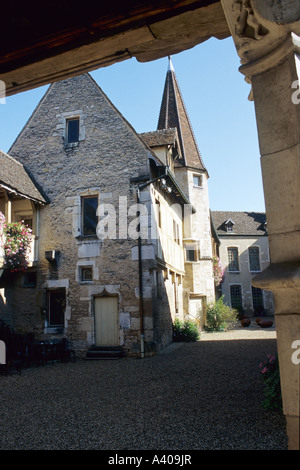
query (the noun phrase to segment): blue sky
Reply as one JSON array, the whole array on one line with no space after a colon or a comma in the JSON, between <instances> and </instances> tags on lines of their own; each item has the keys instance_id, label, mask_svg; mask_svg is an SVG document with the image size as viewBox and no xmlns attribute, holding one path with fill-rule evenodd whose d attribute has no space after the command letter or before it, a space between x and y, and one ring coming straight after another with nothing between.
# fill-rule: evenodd
<instances>
[{"instance_id":1,"label":"blue sky","mask_svg":"<svg viewBox=\"0 0 300 470\"><path fill-rule=\"evenodd\" d=\"M213 39L172 57L172 61L176 75L202 157L209 174L209 192L210 206L212 210L265 211L260 162L260 157L254 107L254 103L249 101L250 86L244 81L244 77L238 70L240 63L231 38L221 41ZM138 133L156 130L165 79L168 66L168 59L164 58L152 62L140 63L132 59L90 72L92 76L114 104L135 129ZM49 86L43 87L6 98L6 103L0 105L0 150L7 152Z\"/></svg>"}]
</instances>

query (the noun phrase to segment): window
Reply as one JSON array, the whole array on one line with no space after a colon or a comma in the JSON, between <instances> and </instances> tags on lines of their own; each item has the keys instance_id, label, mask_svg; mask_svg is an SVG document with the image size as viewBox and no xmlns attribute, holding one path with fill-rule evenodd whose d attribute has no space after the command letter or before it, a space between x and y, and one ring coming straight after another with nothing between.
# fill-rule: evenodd
<instances>
[{"instance_id":1,"label":"window","mask_svg":"<svg viewBox=\"0 0 300 470\"><path fill-rule=\"evenodd\" d=\"M228 270L231 272L235 272L239 271L239 265L238 252L238 248L234 247L229 247L228 250Z\"/></svg>"},{"instance_id":2,"label":"window","mask_svg":"<svg viewBox=\"0 0 300 470\"><path fill-rule=\"evenodd\" d=\"M68 119L66 122L66 129L67 143L69 144L79 142L79 118L71 118L73 119Z\"/></svg>"},{"instance_id":3,"label":"window","mask_svg":"<svg viewBox=\"0 0 300 470\"><path fill-rule=\"evenodd\" d=\"M98 204L98 196L87 196L82 198L82 229L81 231L82 235L87 236L96 235L96 230L98 222L97 212Z\"/></svg>"},{"instance_id":4,"label":"window","mask_svg":"<svg viewBox=\"0 0 300 470\"><path fill-rule=\"evenodd\" d=\"M196 262L198 260L197 251L196 245L186 245L186 250L185 248L186 254L186 261L192 262Z\"/></svg>"},{"instance_id":5,"label":"window","mask_svg":"<svg viewBox=\"0 0 300 470\"><path fill-rule=\"evenodd\" d=\"M232 233L233 231L234 222L230 219L228 219L225 223L226 230L228 233Z\"/></svg>"},{"instance_id":6,"label":"window","mask_svg":"<svg viewBox=\"0 0 300 470\"><path fill-rule=\"evenodd\" d=\"M174 219L173 221L173 235L175 242L179 244L180 242L179 226L175 221Z\"/></svg>"},{"instance_id":7,"label":"window","mask_svg":"<svg viewBox=\"0 0 300 470\"><path fill-rule=\"evenodd\" d=\"M198 175L193 175L193 183L194 187L202 187L202 176Z\"/></svg>"},{"instance_id":8,"label":"window","mask_svg":"<svg viewBox=\"0 0 300 470\"><path fill-rule=\"evenodd\" d=\"M29 227L28 228L32 230L33 226L33 219L31 215L16 215L16 219L24 225Z\"/></svg>"},{"instance_id":9,"label":"window","mask_svg":"<svg viewBox=\"0 0 300 470\"><path fill-rule=\"evenodd\" d=\"M249 253L249 259L250 267L250 271L260 271L259 249L258 247L257 247L250 247L248 251Z\"/></svg>"},{"instance_id":10,"label":"window","mask_svg":"<svg viewBox=\"0 0 300 470\"><path fill-rule=\"evenodd\" d=\"M93 279L93 268L91 267L81 267L80 270L80 280L83 282L88 281L92 281Z\"/></svg>"},{"instance_id":11,"label":"window","mask_svg":"<svg viewBox=\"0 0 300 470\"><path fill-rule=\"evenodd\" d=\"M264 308L263 297L263 293L261 289L257 288L252 286L252 296L253 308L255 312L260 313Z\"/></svg>"},{"instance_id":12,"label":"window","mask_svg":"<svg viewBox=\"0 0 300 470\"><path fill-rule=\"evenodd\" d=\"M231 307L236 309L240 311L242 310L242 297L241 286L239 285L231 285L230 287Z\"/></svg>"},{"instance_id":13,"label":"window","mask_svg":"<svg viewBox=\"0 0 300 470\"><path fill-rule=\"evenodd\" d=\"M47 294L47 312L48 326L53 326L58 327L56 326L64 327L64 314L66 306L66 294L65 290L49 290Z\"/></svg>"},{"instance_id":14,"label":"window","mask_svg":"<svg viewBox=\"0 0 300 470\"><path fill-rule=\"evenodd\" d=\"M28 272L24 274L24 287L36 288L36 272Z\"/></svg>"},{"instance_id":15,"label":"window","mask_svg":"<svg viewBox=\"0 0 300 470\"><path fill-rule=\"evenodd\" d=\"M156 219L158 223L158 225L161 229L161 210L160 203L158 199L155 199L155 207Z\"/></svg>"}]
</instances>

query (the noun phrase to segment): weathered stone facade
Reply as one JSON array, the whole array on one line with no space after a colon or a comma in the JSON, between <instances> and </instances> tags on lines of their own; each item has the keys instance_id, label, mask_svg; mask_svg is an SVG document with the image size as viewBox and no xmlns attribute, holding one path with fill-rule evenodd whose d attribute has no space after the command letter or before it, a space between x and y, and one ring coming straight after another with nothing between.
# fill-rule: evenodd
<instances>
[{"instance_id":1,"label":"weathered stone facade","mask_svg":"<svg viewBox=\"0 0 300 470\"><path fill-rule=\"evenodd\" d=\"M84 354L89 347L96 345L122 346L127 354L139 355L150 354L172 342L172 324L176 318L196 318L207 299L212 300L214 296L212 269L211 234L206 171L200 158L184 108L178 113L180 133L173 129L161 129L151 134L159 141L159 145L152 145L148 135L138 135L113 105L88 74L52 84L11 148L10 155L23 164L45 196L45 204L34 207L32 214L34 233L37 244L35 261L30 270L36 273L36 284L25 290L22 274L15 273L11 282L3 294L11 297L9 304L13 326L22 331L33 331L41 338L67 337L78 353ZM194 259L187 256L187 243L193 242ZM180 163L178 167L174 162L178 156ZM194 183L199 176L199 185ZM181 142L187 136L184 146Z\"/></svg>"},{"instance_id":2,"label":"weathered stone facade","mask_svg":"<svg viewBox=\"0 0 300 470\"><path fill-rule=\"evenodd\" d=\"M104 295L118 295L119 309L119 332L124 345L139 341L138 335L139 301L137 291L139 284L138 261L132 259L132 251L137 245L137 240L118 238L119 225L117 216L117 239L100 241L97 236L84 236L81 230L81 201L84 196L97 196L99 203L111 204L118 211L120 196L127 198L128 207L136 203L134 186L130 182L130 177L149 176L148 155L149 151L129 125L99 89L89 75L82 76L56 83L52 85L12 147L10 154L22 162L51 201L39 211L39 255L36 290L39 306L32 312L31 325L39 325L44 334L66 333L76 349L81 350L94 343L94 297ZM52 328L47 321L47 290L65 289L66 297L66 308L63 328ZM66 118L80 117L80 133L79 142L72 145L65 143ZM88 281L80 281L79 270L83 266L92 268L92 278ZM58 257L54 262L45 259L45 252L55 250ZM120 326L124 318L128 319L124 328Z\"/></svg>"}]
</instances>

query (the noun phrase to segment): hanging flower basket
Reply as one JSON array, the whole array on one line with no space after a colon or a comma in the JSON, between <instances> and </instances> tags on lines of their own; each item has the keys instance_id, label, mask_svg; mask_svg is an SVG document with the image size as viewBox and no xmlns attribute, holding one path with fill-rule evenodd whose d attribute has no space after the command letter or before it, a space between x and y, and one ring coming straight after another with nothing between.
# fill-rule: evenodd
<instances>
[{"instance_id":1,"label":"hanging flower basket","mask_svg":"<svg viewBox=\"0 0 300 470\"><path fill-rule=\"evenodd\" d=\"M213 274L214 278L215 286L218 286L223 282L225 270L222 265L220 260L218 257L214 256L213 259Z\"/></svg>"},{"instance_id":2,"label":"hanging flower basket","mask_svg":"<svg viewBox=\"0 0 300 470\"><path fill-rule=\"evenodd\" d=\"M32 240L31 230L21 222L5 223L5 219L2 213L0 213L0 246L4 254L4 268L12 272L25 271L28 266L28 257L30 249L31 240Z\"/></svg>"}]
</instances>

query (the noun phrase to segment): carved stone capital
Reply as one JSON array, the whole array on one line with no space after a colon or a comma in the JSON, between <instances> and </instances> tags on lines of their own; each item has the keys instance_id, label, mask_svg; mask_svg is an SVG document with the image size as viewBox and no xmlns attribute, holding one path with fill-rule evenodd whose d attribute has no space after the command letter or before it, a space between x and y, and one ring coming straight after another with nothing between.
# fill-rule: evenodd
<instances>
[{"instance_id":1,"label":"carved stone capital","mask_svg":"<svg viewBox=\"0 0 300 470\"><path fill-rule=\"evenodd\" d=\"M267 55L285 41L292 31L300 37L300 6L299 2L292 0L221 0L226 19L242 63L244 65L258 60Z\"/></svg>"}]
</instances>

